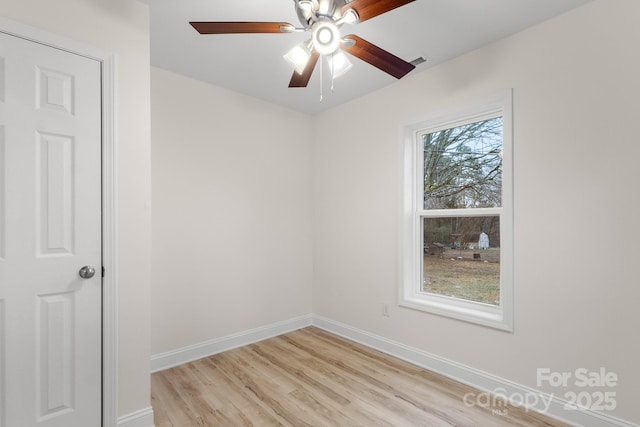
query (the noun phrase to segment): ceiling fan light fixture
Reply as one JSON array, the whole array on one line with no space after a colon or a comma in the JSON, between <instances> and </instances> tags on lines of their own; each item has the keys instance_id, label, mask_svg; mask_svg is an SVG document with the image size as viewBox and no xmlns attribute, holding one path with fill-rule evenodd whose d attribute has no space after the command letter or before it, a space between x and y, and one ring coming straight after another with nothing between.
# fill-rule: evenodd
<instances>
[{"instance_id":1,"label":"ceiling fan light fixture","mask_svg":"<svg viewBox=\"0 0 640 427\"><path fill-rule=\"evenodd\" d=\"M332 75L334 79L339 77L343 75L352 68L352 64L349 60L346 54L341 51L336 51L335 53L327 57L327 58Z\"/></svg>"},{"instance_id":2,"label":"ceiling fan light fixture","mask_svg":"<svg viewBox=\"0 0 640 427\"><path fill-rule=\"evenodd\" d=\"M311 57L311 52L306 42L302 42L291 49L284 57L294 68L298 74L302 74Z\"/></svg>"},{"instance_id":3,"label":"ceiling fan light fixture","mask_svg":"<svg viewBox=\"0 0 640 427\"><path fill-rule=\"evenodd\" d=\"M312 28L312 35L313 45L316 51L322 55L331 55L339 48L341 41L339 29L333 22L327 21L321 21L314 24Z\"/></svg>"}]
</instances>

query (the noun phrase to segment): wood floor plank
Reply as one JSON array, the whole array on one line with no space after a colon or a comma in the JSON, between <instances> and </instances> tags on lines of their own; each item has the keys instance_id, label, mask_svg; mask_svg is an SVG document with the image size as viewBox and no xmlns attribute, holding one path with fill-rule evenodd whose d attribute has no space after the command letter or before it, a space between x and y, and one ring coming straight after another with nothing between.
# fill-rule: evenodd
<instances>
[{"instance_id":1,"label":"wood floor plank","mask_svg":"<svg viewBox=\"0 0 640 427\"><path fill-rule=\"evenodd\" d=\"M336 427L416 427L468 427L481 426L504 427L567 427L567 425L531 411L505 404L497 407L464 405L463 397L468 393L481 393L475 389L391 356L314 327L310 327L153 374L151 388L156 427L221 426Z\"/></svg>"},{"instance_id":2,"label":"wood floor plank","mask_svg":"<svg viewBox=\"0 0 640 427\"><path fill-rule=\"evenodd\" d=\"M424 382L415 379L424 370L411 364L370 349L358 344L333 336L329 336L330 340L334 342L337 347L344 346L346 353L341 355L336 351L337 357L346 358L345 354L359 356L347 358L352 369L357 370L362 378L366 378L369 386L385 391L427 413L434 413L439 419L454 423L460 423L461 415L454 419L449 416L460 403L460 396L475 389L457 383L453 384L448 380L447 388L440 388L424 387ZM320 335L327 336L328 334L320 332ZM329 344L325 340L324 345Z\"/></svg>"},{"instance_id":3,"label":"wood floor plank","mask_svg":"<svg viewBox=\"0 0 640 427\"><path fill-rule=\"evenodd\" d=\"M410 403L397 399L395 392L386 386L382 388L373 386L371 381L367 381L363 373L351 367L347 362L347 354L341 356L343 360L330 357L318 357L313 347L306 347L301 342L289 337L280 337L300 349L304 349L307 353L314 352L315 356L303 366L310 374L314 372L321 378L325 378L331 381L333 387L337 390L342 390L350 395L351 400L360 400L364 398L379 407L392 409L386 413L396 415L390 418L391 425L398 425L398 413L403 421L412 421L417 426L419 421L430 418L430 414L426 415L412 407Z\"/></svg>"},{"instance_id":4,"label":"wood floor plank","mask_svg":"<svg viewBox=\"0 0 640 427\"><path fill-rule=\"evenodd\" d=\"M304 411L288 399L286 394L277 394L277 388L265 382L261 383L251 376L249 372L240 365L233 364L235 350L226 354L227 357L213 358L214 363L231 375L236 383L242 384L249 394L253 396L255 401L260 402L268 407L281 419L288 425L304 427L311 427L314 426L301 416Z\"/></svg>"},{"instance_id":5,"label":"wood floor plank","mask_svg":"<svg viewBox=\"0 0 640 427\"><path fill-rule=\"evenodd\" d=\"M381 380L376 377L377 372L369 366L361 366L360 355L345 351L337 346L329 351L327 346L318 347L305 337L293 335L285 337L292 344L306 351L317 359L325 362L349 377L351 381L343 386L350 387L356 387L355 382L360 383L359 392L367 396L378 404L388 408L394 413L401 414L402 418L412 421L417 425L426 417L430 415L435 415L437 419L443 420L455 425L455 420L450 420L448 414L443 411L436 405L429 407L419 400L406 394L403 390L395 389L386 382Z\"/></svg>"},{"instance_id":6,"label":"wood floor plank","mask_svg":"<svg viewBox=\"0 0 640 427\"><path fill-rule=\"evenodd\" d=\"M242 384L233 381L227 374L222 371L212 362L211 358L207 358L196 361L192 363L201 376L206 378L206 381L212 385L201 391L211 399L215 399L218 403L219 410L223 413L230 419L236 419L236 425L245 425L250 426L254 424L250 420L260 419L263 426L284 426L270 408L255 402L252 395L249 394Z\"/></svg>"}]
</instances>

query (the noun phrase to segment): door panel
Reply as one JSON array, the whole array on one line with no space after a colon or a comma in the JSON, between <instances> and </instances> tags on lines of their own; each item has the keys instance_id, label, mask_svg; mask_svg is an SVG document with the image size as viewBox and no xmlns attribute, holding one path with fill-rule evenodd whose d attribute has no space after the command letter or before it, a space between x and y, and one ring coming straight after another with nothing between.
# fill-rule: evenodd
<instances>
[{"instance_id":1,"label":"door panel","mask_svg":"<svg viewBox=\"0 0 640 427\"><path fill-rule=\"evenodd\" d=\"M6 427L6 376L5 374L6 366L5 362L6 358L6 350L5 331L6 327L5 306L5 300L0 297L0 427Z\"/></svg>"},{"instance_id":2,"label":"door panel","mask_svg":"<svg viewBox=\"0 0 640 427\"><path fill-rule=\"evenodd\" d=\"M37 339L36 358L38 362L36 380L36 388L39 392L37 399L38 404L37 413L40 417L50 416L73 409L75 387L73 363L73 343L72 338L73 322L72 317L75 310L73 292L67 292L58 294L38 296L37 305Z\"/></svg>"},{"instance_id":3,"label":"door panel","mask_svg":"<svg viewBox=\"0 0 640 427\"><path fill-rule=\"evenodd\" d=\"M5 194L6 190L5 179L6 167L5 144L5 140L4 136L5 132L4 125L4 120L0 119L0 262L4 260L6 243L5 238L6 215L5 210ZM4 116L5 100L4 89L5 73L4 58L0 53L0 118ZM0 412L0 424L2 421L2 412ZM5 323L0 323L0 328ZM0 364L0 374L2 367ZM3 351L0 347L0 353ZM0 406L0 411L2 410L2 406ZM0 355L0 357L0 363L2 360Z\"/></svg>"},{"instance_id":4,"label":"door panel","mask_svg":"<svg viewBox=\"0 0 640 427\"><path fill-rule=\"evenodd\" d=\"M36 184L36 193L37 231L36 242L38 247L37 256L43 256L67 254L73 255L74 208L73 204L74 172L75 168L73 154L75 150L73 137L66 135L56 135L38 132L37 136L36 157L36 173L38 177Z\"/></svg>"},{"instance_id":5,"label":"door panel","mask_svg":"<svg viewBox=\"0 0 640 427\"><path fill-rule=\"evenodd\" d=\"M5 77L4 57L0 53L0 272L5 262L6 234L5 233L6 221L6 210L5 206L6 192L6 172L5 129L4 125L5 109L4 83ZM7 324L6 320L5 299L5 294L3 282L4 276L0 273L0 427L6 427L6 338L6 330Z\"/></svg>"},{"instance_id":6,"label":"door panel","mask_svg":"<svg viewBox=\"0 0 640 427\"><path fill-rule=\"evenodd\" d=\"M77 272L85 265L101 270L101 108L100 65L97 61L15 37L0 33L0 384L0 426L43 427L101 426L101 276L81 279Z\"/></svg>"},{"instance_id":7,"label":"door panel","mask_svg":"<svg viewBox=\"0 0 640 427\"><path fill-rule=\"evenodd\" d=\"M5 201L6 186L5 184L6 162L4 133L4 127L0 120L0 262L4 261L5 255L6 242L5 233L6 222ZM2 63L0 60L0 96L2 95L1 85L3 76L2 69ZM2 117L3 103L2 98L0 98L0 117Z\"/></svg>"}]
</instances>

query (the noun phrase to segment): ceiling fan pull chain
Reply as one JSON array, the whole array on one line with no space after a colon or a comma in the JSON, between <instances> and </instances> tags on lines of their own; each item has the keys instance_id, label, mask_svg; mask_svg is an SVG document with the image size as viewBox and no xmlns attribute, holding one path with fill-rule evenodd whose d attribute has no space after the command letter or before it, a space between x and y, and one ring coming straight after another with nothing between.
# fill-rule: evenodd
<instances>
[{"instance_id":1,"label":"ceiling fan pull chain","mask_svg":"<svg viewBox=\"0 0 640 427\"><path fill-rule=\"evenodd\" d=\"M331 70L331 93L334 93L334 89L335 73L334 66L335 58L332 57L332 59L330 62Z\"/></svg>"},{"instance_id":2,"label":"ceiling fan pull chain","mask_svg":"<svg viewBox=\"0 0 640 427\"><path fill-rule=\"evenodd\" d=\"M319 74L320 76L320 102L324 101L323 100L323 67L322 60L318 61L320 62L319 66L320 70Z\"/></svg>"}]
</instances>

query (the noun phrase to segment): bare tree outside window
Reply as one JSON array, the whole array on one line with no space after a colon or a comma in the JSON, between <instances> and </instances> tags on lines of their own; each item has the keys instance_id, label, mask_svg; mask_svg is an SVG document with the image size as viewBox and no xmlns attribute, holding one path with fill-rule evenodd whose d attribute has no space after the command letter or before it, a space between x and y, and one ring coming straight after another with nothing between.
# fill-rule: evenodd
<instances>
[{"instance_id":1,"label":"bare tree outside window","mask_svg":"<svg viewBox=\"0 0 640 427\"><path fill-rule=\"evenodd\" d=\"M423 135L424 157L424 209L446 209L496 207L501 206L502 183L502 116Z\"/></svg>"},{"instance_id":2,"label":"bare tree outside window","mask_svg":"<svg viewBox=\"0 0 640 427\"><path fill-rule=\"evenodd\" d=\"M460 216L424 216L422 224L424 254L423 267L423 291L430 293L494 305L500 305L500 217L496 215L478 215L473 209L500 207L502 202L502 116L422 135L423 159L424 210L460 210Z\"/></svg>"}]
</instances>

